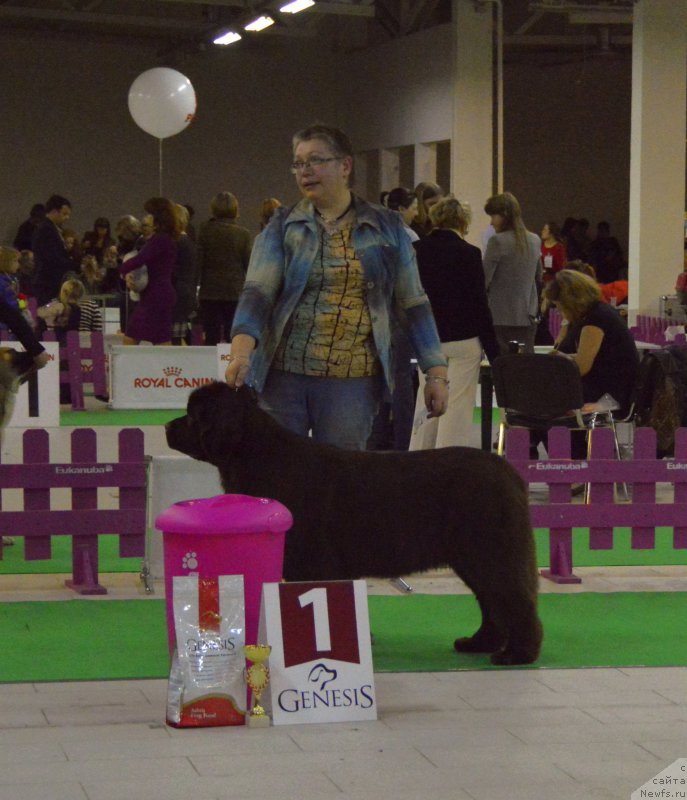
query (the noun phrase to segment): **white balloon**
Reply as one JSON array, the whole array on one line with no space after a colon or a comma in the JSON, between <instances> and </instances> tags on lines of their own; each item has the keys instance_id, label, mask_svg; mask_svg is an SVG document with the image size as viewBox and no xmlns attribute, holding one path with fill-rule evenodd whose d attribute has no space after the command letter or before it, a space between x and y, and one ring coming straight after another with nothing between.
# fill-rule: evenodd
<instances>
[{"instance_id":1,"label":"white balloon","mask_svg":"<svg viewBox=\"0 0 687 800\"><path fill-rule=\"evenodd\" d=\"M132 117L138 126L148 133L161 139L175 135L185 129L193 119L196 111L196 95L190 80L179 72L170 68L158 67L146 71L140 74L131 85L128 97L128 106Z\"/></svg>"}]
</instances>

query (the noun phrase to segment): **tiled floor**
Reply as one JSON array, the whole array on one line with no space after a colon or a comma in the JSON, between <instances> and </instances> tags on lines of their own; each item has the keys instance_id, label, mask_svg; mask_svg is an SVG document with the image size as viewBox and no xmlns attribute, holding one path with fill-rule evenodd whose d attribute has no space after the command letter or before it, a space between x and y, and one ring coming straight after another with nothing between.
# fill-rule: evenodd
<instances>
[{"instance_id":1,"label":"tiled floor","mask_svg":"<svg viewBox=\"0 0 687 800\"><path fill-rule=\"evenodd\" d=\"M176 730L164 726L166 682L161 680L47 684L0 684L0 800L208 800L275 797L281 800L312 800L330 798L414 800L436 797L466 800L627 800L632 792L679 757L687 757L687 670L681 668L538 670L376 675L379 720L371 723L281 727L264 730L232 729ZM583 586L542 585L542 591L687 591L687 567L582 569ZM7 576L0 578L0 601L71 598L57 576ZM417 592L463 592L461 584L447 573L440 572L410 580ZM135 576L101 575L113 598L145 596ZM147 452L167 452L159 429L146 429ZM370 581L370 592L394 592L388 581ZM11 431L3 445L3 453L14 448ZM99 436L110 438L115 429L98 428ZM36 657L49 658L36 642Z\"/></svg>"}]
</instances>

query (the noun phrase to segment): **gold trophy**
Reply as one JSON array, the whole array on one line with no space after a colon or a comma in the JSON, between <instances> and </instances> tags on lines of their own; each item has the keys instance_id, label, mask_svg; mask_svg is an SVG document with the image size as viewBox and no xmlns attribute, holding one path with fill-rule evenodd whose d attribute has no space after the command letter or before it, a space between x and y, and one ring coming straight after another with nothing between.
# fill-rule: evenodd
<instances>
[{"instance_id":1,"label":"gold trophy","mask_svg":"<svg viewBox=\"0 0 687 800\"><path fill-rule=\"evenodd\" d=\"M271 653L271 645L244 645L244 654L247 660L253 662L251 666L246 669L246 680L252 692L252 707L247 717L247 725L252 728L269 727L271 723L270 718L259 703L261 695L269 682L269 669L264 663Z\"/></svg>"}]
</instances>

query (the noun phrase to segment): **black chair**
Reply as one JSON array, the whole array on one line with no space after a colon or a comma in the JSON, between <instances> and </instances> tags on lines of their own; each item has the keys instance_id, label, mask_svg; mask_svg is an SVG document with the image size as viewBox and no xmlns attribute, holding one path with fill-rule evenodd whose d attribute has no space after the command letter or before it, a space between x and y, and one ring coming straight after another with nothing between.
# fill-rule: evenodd
<instances>
[{"instance_id":1,"label":"black chair","mask_svg":"<svg viewBox=\"0 0 687 800\"><path fill-rule=\"evenodd\" d=\"M578 368L573 362L565 358L542 354L508 354L496 358L492 366L492 374L497 404L503 411L498 438L497 453L503 456L506 429L510 427L523 427L531 430L546 431L555 425L564 425L587 429L581 411L584 404L581 380Z\"/></svg>"},{"instance_id":2,"label":"black chair","mask_svg":"<svg viewBox=\"0 0 687 800\"><path fill-rule=\"evenodd\" d=\"M597 427L609 427L613 433L616 458L621 458L613 410L599 409L583 414L584 399L580 373L575 363L566 358L544 354L508 354L496 358L492 367L493 382L498 406L503 410L498 439L497 454L504 455L506 428L521 427L538 431L548 431L555 424L586 432L588 457L591 446L591 431ZM628 499L627 486L621 484L624 499ZM589 501L589 485L585 492L585 501ZM617 422L630 421L628 417Z\"/></svg>"}]
</instances>

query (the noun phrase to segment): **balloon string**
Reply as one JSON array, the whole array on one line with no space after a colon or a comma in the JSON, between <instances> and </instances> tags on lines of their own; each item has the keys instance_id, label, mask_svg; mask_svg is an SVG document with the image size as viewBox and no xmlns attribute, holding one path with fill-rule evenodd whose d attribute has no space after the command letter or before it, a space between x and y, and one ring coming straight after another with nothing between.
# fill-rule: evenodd
<instances>
[{"instance_id":1,"label":"balloon string","mask_svg":"<svg viewBox=\"0 0 687 800\"><path fill-rule=\"evenodd\" d=\"M163 196L163 139L159 137L159 196Z\"/></svg>"}]
</instances>

